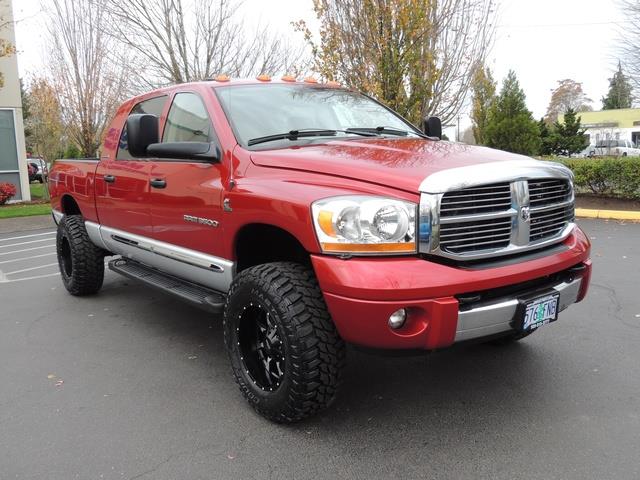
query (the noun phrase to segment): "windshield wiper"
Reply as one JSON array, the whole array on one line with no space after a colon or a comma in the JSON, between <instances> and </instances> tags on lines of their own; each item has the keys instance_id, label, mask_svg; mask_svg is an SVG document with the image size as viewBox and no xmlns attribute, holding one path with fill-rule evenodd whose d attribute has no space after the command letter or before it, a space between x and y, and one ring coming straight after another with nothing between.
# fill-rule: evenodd
<instances>
[{"instance_id":1,"label":"windshield wiper","mask_svg":"<svg viewBox=\"0 0 640 480\"><path fill-rule=\"evenodd\" d=\"M393 127L381 126L376 127L354 127L346 129L350 132L364 132L376 134L386 134L400 136L407 136L410 134L414 134L422 136L416 132L405 130L398 129Z\"/></svg>"},{"instance_id":2,"label":"windshield wiper","mask_svg":"<svg viewBox=\"0 0 640 480\"><path fill-rule=\"evenodd\" d=\"M340 133L354 134L364 136L375 136L376 134L372 132L362 131L357 130L353 131L350 129L345 130L333 129L300 129L296 130L291 130L285 133L270 135L251 139L247 142L248 146L258 145L257 144L286 139L293 141L299 138L322 136L334 136Z\"/></svg>"}]
</instances>

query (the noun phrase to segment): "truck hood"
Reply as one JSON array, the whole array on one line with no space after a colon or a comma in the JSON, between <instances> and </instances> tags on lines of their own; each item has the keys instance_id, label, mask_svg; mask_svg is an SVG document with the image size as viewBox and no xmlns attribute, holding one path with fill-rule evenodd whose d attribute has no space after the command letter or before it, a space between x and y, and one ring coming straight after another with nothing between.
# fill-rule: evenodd
<instances>
[{"instance_id":1,"label":"truck hood","mask_svg":"<svg viewBox=\"0 0 640 480\"><path fill-rule=\"evenodd\" d=\"M498 176L500 172L500 162L509 161L532 161L528 157L492 149L442 141L434 141L416 138L377 138L362 140L334 140L321 144L304 145L275 150L255 151L250 154L254 164L266 167L284 168L343 177L392 187L414 193L419 192L419 186L425 178L440 171L473 165L490 164L487 168L495 169Z\"/></svg>"}]
</instances>

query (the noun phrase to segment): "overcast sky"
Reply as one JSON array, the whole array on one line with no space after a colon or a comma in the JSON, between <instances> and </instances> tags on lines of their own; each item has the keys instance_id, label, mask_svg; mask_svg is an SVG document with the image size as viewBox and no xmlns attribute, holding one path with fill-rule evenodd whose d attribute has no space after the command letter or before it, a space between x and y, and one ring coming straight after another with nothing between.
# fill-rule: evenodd
<instances>
[{"instance_id":1,"label":"overcast sky","mask_svg":"<svg viewBox=\"0 0 640 480\"><path fill-rule=\"evenodd\" d=\"M615 41L619 31L626 26L624 15L617 6L616 0L501 0L496 40L489 63L497 79L501 80L511 68L515 71L527 96L528 106L538 118L544 115L552 90L560 79L570 78L583 83L585 91L594 101L593 108L601 108L600 98L606 93L609 78L616 65ZM16 28L21 76L28 76L41 68L43 45L43 21L40 12L40 0L13 0L15 16L20 21ZM242 12L248 25L268 24L275 30L292 34L290 22L300 19L313 19L312 0L246 0ZM465 124L469 121L464 117L461 122Z\"/></svg>"}]
</instances>

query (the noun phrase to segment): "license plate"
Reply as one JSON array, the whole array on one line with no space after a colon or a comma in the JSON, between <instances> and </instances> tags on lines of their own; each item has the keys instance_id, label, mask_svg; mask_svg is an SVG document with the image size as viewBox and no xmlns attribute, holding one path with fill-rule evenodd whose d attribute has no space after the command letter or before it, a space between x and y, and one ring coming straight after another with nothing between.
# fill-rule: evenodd
<instances>
[{"instance_id":1,"label":"license plate","mask_svg":"<svg viewBox=\"0 0 640 480\"><path fill-rule=\"evenodd\" d=\"M531 331L558 319L559 293L554 293L524 302L522 325L522 331Z\"/></svg>"}]
</instances>

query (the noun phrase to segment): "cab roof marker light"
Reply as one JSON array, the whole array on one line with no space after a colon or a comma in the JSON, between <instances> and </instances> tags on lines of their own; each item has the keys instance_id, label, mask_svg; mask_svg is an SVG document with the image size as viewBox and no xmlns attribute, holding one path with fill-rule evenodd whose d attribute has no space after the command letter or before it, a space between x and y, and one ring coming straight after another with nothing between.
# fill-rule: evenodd
<instances>
[{"instance_id":1,"label":"cab roof marker light","mask_svg":"<svg viewBox=\"0 0 640 480\"><path fill-rule=\"evenodd\" d=\"M214 79L214 81L221 82L226 82L230 81L230 77L226 75L222 74L221 75L217 75Z\"/></svg>"},{"instance_id":2,"label":"cab roof marker light","mask_svg":"<svg viewBox=\"0 0 640 480\"><path fill-rule=\"evenodd\" d=\"M296 77L291 75L285 75L281 77L281 80L287 82L296 82Z\"/></svg>"},{"instance_id":3,"label":"cab roof marker light","mask_svg":"<svg viewBox=\"0 0 640 480\"><path fill-rule=\"evenodd\" d=\"M316 78L312 77L308 77L304 79L304 82L307 83L317 84L318 82L318 80Z\"/></svg>"},{"instance_id":4,"label":"cab roof marker light","mask_svg":"<svg viewBox=\"0 0 640 480\"><path fill-rule=\"evenodd\" d=\"M257 80L265 82L271 81L271 76L269 75L263 74L256 76Z\"/></svg>"}]
</instances>

